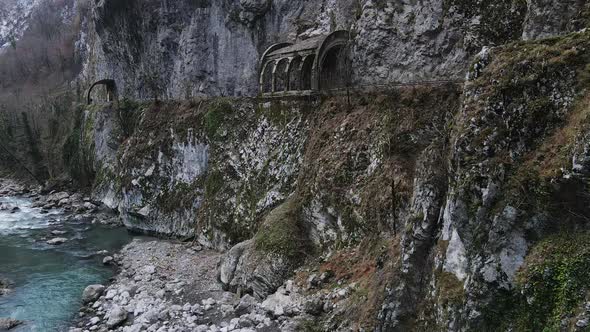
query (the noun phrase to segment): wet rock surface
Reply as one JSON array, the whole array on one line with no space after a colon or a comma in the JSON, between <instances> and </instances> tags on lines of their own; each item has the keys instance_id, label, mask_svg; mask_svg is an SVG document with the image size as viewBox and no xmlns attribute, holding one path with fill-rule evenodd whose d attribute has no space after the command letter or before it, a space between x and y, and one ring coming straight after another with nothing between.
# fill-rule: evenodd
<instances>
[{"instance_id":1,"label":"wet rock surface","mask_svg":"<svg viewBox=\"0 0 590 332\"><path fill-rule=\"evenodd\" d=\"M11 283L9 280L0 278L0 296L2 296L10 292L10 288L9 287Z\"/></svg>"},{"instance_id":2,"label":"wet rock surface","mask_svg":"<svg viewBox=\"0 0 590 332\"><path fill-rule=\"evenodd\" d=\"M23 322L15 319L9 318L0 318L0 331L8 331L22 324L23 324Z\"/></svg>"}]
</instances>

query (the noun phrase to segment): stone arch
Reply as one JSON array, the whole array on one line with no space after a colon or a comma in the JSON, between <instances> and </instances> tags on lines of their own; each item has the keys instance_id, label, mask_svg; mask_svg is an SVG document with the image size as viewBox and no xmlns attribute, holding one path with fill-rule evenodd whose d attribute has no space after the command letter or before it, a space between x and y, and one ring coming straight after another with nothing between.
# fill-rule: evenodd
<instances>
[{"instance_id":1,"label":"stone arch","mask_svg":"<svg viewBox=\"0 0 590 332\"><path fill-rule=\"evenodd\" d=\"M321 90L346 87L350 78L348 57L349 49L349 32L344 30L340 30L332 33L323 40L319 48L314 61L314 68L313 72L315 76L313 79L314 86L312 87L317 90Z\"/></svg>"},{"instance_id":2,"label":"stone arch","mask_svg":"<svg viewBox=\"0 0 590 332\"><path fill-rule=\"evenodd\" d=\"M112 102L116 101L118 97L117 92L117 87L115 81L111 79L104 79L96 82L92 84L88 90L87 95L87 104L91 104L93 100L92 99L92 92L95 87L99 85L104 85L106 92L106 102Z\"/></svg>"},{"instance_id":3,"label":"stone arch","mask_svg":"<svg viewBox=\"0 0 590 332\"><path fill-rule=\"evenodd\" d=\"M292 43L286 42L282 42L280 43L276 43L270 46L263 52L261 58L260 56L261 61L265 61L263 60L271 53L279 49L287 47L293 45Z\"/></svg>"},{"instance_id":4,"label":"stone arch","mask_svg":"<svg viewBox=\"0 0 590 332\"><path fill-rule=\"evenodd\" d=\"M302 57L298 55L291 60L288 70L288 80L287 91L294 91L301 90L301 73Z\"/></svg>"},{"instance_id":5,"label":"stone arch","mask_svg":"<svg viewBox=\"0 0 590 332\"><path fill-rule=\"evenodd\" d=\"M314 87L312 81L314 76L313 71L314 55L307 55L303 60L301 64L300 77L300 89L305 91L306 90L310 90Z\"/></svg>"},{"instance_id":6,"label":"stone arch","mask_svg":"<svg viewBox=\"0 0 590 332\"><path fill-rule=\"evenodd\" d=\"M269 93L273 91L273 73L275 69L275 66L276 62L272 60L264 64L261 71L260 80L260 87L261 93Z\"/></svg>"},{"instance_id":7,"label":"stone arch","mask_svg":"<svg viewBox=\"0 0 590 332\"><path fill-rule=\"evenodd\" d=\"M274 51L282 48L287 47L292 45L292 43L286 42L282 42L273 44L266 49L262 54L260 58L259 67L260 72L259 75L259 81L260 89L261 93L265 93L272 92L273 83L272 83L274 67L277 64L273 61L266 61L267 56ZM268 70L270 70L270 77L268 71Z\"/></svg>"},{"instance_id":8,"label":"stone arch","mask_svg":"<svg viewBox=\"0 0 590 332\"><path fill-rule=\"evenodd\" d=\"M274 79L274 87L273 92L282 92L286 91L288 83L288 70L291 60L290 58L284 58L277 61L277 64L275 68Z\"/></svg>"}]
</instances>

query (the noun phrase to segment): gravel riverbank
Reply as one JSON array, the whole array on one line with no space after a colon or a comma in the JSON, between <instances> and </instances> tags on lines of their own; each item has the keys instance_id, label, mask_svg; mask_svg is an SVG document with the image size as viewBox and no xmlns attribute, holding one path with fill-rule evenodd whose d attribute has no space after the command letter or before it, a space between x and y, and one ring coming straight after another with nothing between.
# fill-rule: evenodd
<instances>
[{"instance_id":1,"label":"gravel riverbank","mask_svg":"<svg viewBox=\"0 0 590 332\"><path fill-rule=\"evenodd\" d=\"M121 270L111 285L105 288L99 285L88 286L84 295L85 305L80 312L81 320L70 332L97 331L107 331L111 330L128 332L151 331L278 331L280 322L265 313L265 309L250 296L246 295L240 299L236 294L224 291L217 279L217 267L221 258L221 254L185 244L160 240L154 241L135 240L114 257L114 262Z\"/></svg>"}]
</instances>

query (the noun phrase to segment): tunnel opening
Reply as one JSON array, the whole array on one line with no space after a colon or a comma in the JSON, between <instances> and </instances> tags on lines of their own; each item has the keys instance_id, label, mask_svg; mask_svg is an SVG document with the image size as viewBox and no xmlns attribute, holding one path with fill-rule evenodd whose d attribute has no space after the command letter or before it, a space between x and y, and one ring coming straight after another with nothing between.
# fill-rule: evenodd
<instances>
[{"instance_id":1,"label":"tunnel opening","mask_svg":"<svg viewBox=\"0 0 590 332\"><path fill-rule=\"evenodd\" d=\"M340 44L329 49L322 60L320 70L319 89L324 90L339 89L347 87L349 84L349 75L348 54L346 44Z\"/></svg>"},{"instance_id":2,"label":"tunnel opening","mask_svg":"<svg viewBox=\"0 0 590 332\"><path fill-rule=\"evenodd\" d=\"M106 103L113 102L117 101L117 89L115 81L111 79L106 79L98 81L91 85L88 91L87 96L87 104L89 105L93 103Z\"/></svg>"}]
</instances>

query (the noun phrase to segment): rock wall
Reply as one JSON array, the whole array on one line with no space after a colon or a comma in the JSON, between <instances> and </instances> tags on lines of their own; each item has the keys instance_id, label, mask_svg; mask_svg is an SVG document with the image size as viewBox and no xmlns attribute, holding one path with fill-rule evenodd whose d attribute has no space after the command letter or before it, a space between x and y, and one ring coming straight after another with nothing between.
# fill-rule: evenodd
<instances>
[{"instance_id":1,"label":"rock wall","mask_svg":"<svg viewBox=\"0 0 590 332\"><path fill-rule=\"evenodd\" d=\"M39 1L31 0L11 0L9 1L3 1L0 5L0 50L5 47L9 47L11 43L17 41L28 26L28 21L35 7Z\"/></svg>"},{"instance_id":2,"label":"rock wall","mask_svg":"<svg viewBox=\"0 0 590 332\"><path fill-rule=\"evenodd\" d=\"M571 284L583 290L590 275L582 268L590 263L582 250L568 250L568 236L576 235L578 244L587 241L587 154L589 62L590 33L580 32L557 38L486 48L476 56L465 85L421 86L322 98L272 100L241 98L217 98L178 102L143 103L118 106L130 112L137 121L118 149L105 153L107 162L98 165L95 195L120 210L128 228L170 236L194 237L204 245L228 251L220 267L220 279L228 290L250 293L263 300L303 265L302 269L313 270L347 250L371 242L384 244L368 258L373 274L360 274L354 265L340 275L367 299L349 303L345 309L314 318L316 324L338 330L359 326L380 331L434 330L441 331L486 330L497 328L499 317L506 317L501 329L530 330L562 324L572 327L584 319L585 294L566 287ZM556 252L545 261L546 250Z\"/></svg>"},{"instance_id":3,"label":"rock wall","mask_svg":"<svg viewBox=\"0 0 590 332\"><path fill-rule=\"evenodd\" d=\"M552 36L583 28L587 21L588 8L584 1L576 0L561 1L483 0L468 2L452 0L404 1L348 0L298 1L279 0L267 1L129 1L101 0L93 4L80 36L79 52L85 59L81 80L86 86L99 79L112 78L117 82L121 95L137 98L151 98L155 89L161 97L179 99L196 96L253 96L257 94L259 56L272 42L295 41L341 29L351 30L354 86L385 85L395 82L462 79L473 56L484 46L500 45L510 41Z\"/></svg>"},{"instance_id":4,"label":"rock wall","mask_svg":"<svg viewBox=\"0 0 590 332\"><path fill-rule=\"evenodd\" d=\"M124 111L135 112L140 119L133 134L124 139L120 148L113 150L99 138L109 134L110 128L118 125L104 125L92 133L96 162L94 167L96 174L95 195L110 206L119 209L128 227L139 231L182 237L191 237L197 235L204 244L221 249L250 237L256 229L257 218L291 194L299 167L307 127L306 116L300 102L288 103L258 103L253 100L226 100L222 99L152 105L135 103ZM108 107L88 118L93 123L90 128L96 127L94 123L105 112L113 112ZM119 119L111 117L112 122L118 123Z\"/></svg>"},{"instance_id":5,"label":"rock wall","mask_svg":"<svg viewBox=\"0 0 590 332\"><path fill-rule=\"evenodd\" d=\"M568 326L572 329L578 319L573 315L584 302L584 298L559 289L565 284L577 284L588 276L570 272L578 266L585 266L587 260L581 259L572 265L564 265L559 278L555 266L547 267L542 273L538 268L544 264L536 251L539 246L545 247L547 242L564 244L554 239L569 234L586 234L588 212L584 206L584 193L588 191L585 174L587 165L577 162L580 154L584 155L587 134L588 56L583 50L587 50L590 35L586 32L537 42L519 43L485 50L479 54L464 89L464 98L461 110L453 120L447 195L441 200L441 188L432 191L422 201L437 210L436 216L413 228L403 240L401 280L393 281L380 314L383 330L413 329L417 326L448 330L538 330L549 327ZM426 302L411 300L419 290L425 293ZM567 253L557 259L570 260L575 254ZM504 322L498 327L498 317L504 317ZM559 301L559 297L568 299L568 304ZM558 245L552 250L563 250Z\"/></svg>"},{"instance_id":6,"label":"rock wall","mask_svg":"<svg viewBox=\"0 0 590 332\"><path fill-rule=\"evenodd\" d=\"M354 283L358 298L339 314L315 316L311 321L327 330L344 330L361 325L369 330L388 331L432 330L437 331L574 329L585 326L590 261L583 245L570 249L569 242L588 243L588 104L590 32L567 33L588 25L588 5L583 1L351 1L129 1L101 0L90 3L77 48L84 60L82 84L109 77L116 80L121 96L119 103L79 107L77 121L64 145L64 160L79 181L92 180L93 196L120 212L126 226L132 230L185 239L227 252L220 267L220 280L227 289L264 298L296 272L316 269L351 248L359 249L349 255L366 264L360 271L354 266L337 266L340 281ZM355 85L383 85L378 92L339 96L268 100L252 97L257 91L257 63L260 52L271 42L309 37L344 28L352 32ZM425 85L401 88L386 87L394 81L443 80L466 78L465 84ZM161 99L185 99L148 102L141 100L154 97L154 89ZM360 254L368 242L375 243L364 257Z\"/></svg>"}]
</instances>

